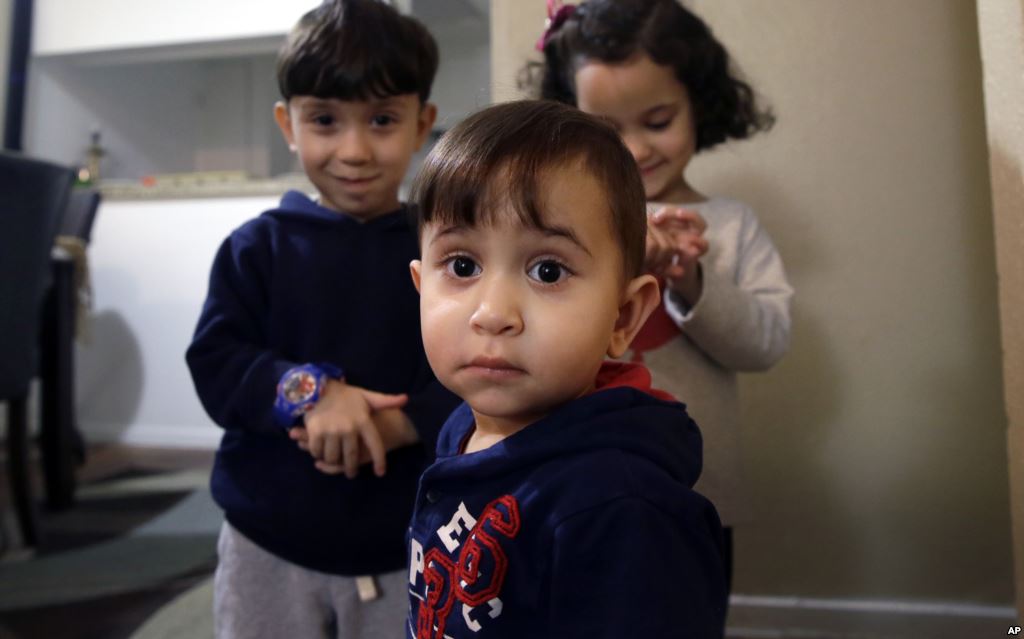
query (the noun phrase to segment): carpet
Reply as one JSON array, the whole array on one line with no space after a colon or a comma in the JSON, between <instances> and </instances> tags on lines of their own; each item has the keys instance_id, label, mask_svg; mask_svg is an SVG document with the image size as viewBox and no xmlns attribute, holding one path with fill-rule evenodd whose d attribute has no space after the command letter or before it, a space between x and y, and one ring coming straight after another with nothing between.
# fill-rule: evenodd
<instances>
[{"instance_id":1,"label":"carpet","mask_svg":"<svg viewBox=\"0 0 1024 639\"><path fill-rule=\"evenodd\" d=\"M212 500L207 487L208 471L197 470L165 473L130 473L81 487L72 510L42 516L43 543L34 557L0 562L0 639L46 637L56 639L126 639L156 611L212 574L216 560L216 541L223 515Z\"/></svg>"},{"instance_id":2,"label":"carpet","mask_svg":"<svg viewBox=\"0 0 1024 639\"><path fill-rule=\"evenodd\" d=\"M162 607L153 615L132 635L130 639L212 639L214 635L214 623L212 606L213 594L213 580L211 576Z\"/></svg>"}]
</instances>

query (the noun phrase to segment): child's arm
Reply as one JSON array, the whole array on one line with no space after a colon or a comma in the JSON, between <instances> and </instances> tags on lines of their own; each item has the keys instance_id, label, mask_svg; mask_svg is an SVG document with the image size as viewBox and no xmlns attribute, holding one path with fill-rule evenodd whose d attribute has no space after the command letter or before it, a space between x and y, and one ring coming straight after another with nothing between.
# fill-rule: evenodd
<instances>
[{"instance_id":1,"label":"child's arm","mask_svg":"<svg viewBox=\"0 0 1024 639\"><path fill-rule=\"evenodd\" d=\"M294 428L290 431L304 431L299 446L310 453L321 470L333 474L341 470L351 479L357 475L359 467L367 457L373 462L375 475L382 476L386 473L385 444L375 418L377 411L401 408L407 401L406 395L391 395L374 392L336 380L328 380L322 395L314 407L303 416L304 427L300 429Z\"/></svg>"},{"instance_id":2,"label":"child's arm","mask_svg":"<svg viewBox=\"0 0 1024 639\"><path fill-rule=\"evenodd\" d=\"M713 236L709 238L709 256L702 257L700 298L693 305L675 290L667 289L665 295L666 311L689 338L706 354L724 368L739 371L765 370L775 364L788 349L791 329L790 306L793 290L788 282L780 255L766 232L748 207L735 203L734 215L724 217Z\"/></svg>"},{"instance_id":3,"label":"child's arm","mask_svg":"<svg viewBox=\"0 0 1024 639\"><path fill-rule=\"evenodd\" d=\"M286 358L268 346L269 290L271 259L266 233L257 221L246 224L226 239L217 252L211 270L209 290L193 339L185 355L200 401L213 420L224 429L242 429L279 433L283 429L274 419L273 405L278 382L286 371L303 363ZM357 429L360 435L380 443L357 447L364 461L383 462L383 452L421 439L432 455L441 424L458 402L457 398L436 382L421 348L421 363L412 379L407 406L389 419L379 421L386 430L377 439L364 425ZM345 464L325 465L334 473L344 472ZM351 427L359 417L351 417L342 428Z\"/></svg>"},{"instance_id":4,"label":"child's arm","mask_svg":"<svg viewBox=\"0 0 1024 639\"><path fill-rule=\"evenodd\" d=\"M216 255L211 270L208 295L203 307L192 342L186 351L186 358L199 399L212 419L224 429L245 429L266 432L280 432L281 428L273 419L273 405L277 383L287 370L302 363L288 360L268 347L269 292L266 288L271 261L268 241L258 223L250 222L236 231L223 242Z\"/></svg>"},{"instance_id":5,"label":"child's arm","mask_svg":"<svg viewBox=\"0 0 1024 639\"><path fill-rule=\"evenodd\" d=\"M553 540L551 569L548 635L555 637L619 638L624 637L673 637L703 639L723 636L726 596L725 575L721 557L718 519L708 501L692 492L690 502L678 506L687 510L685 525L643 498L628 496L574 516L557 527Z\"/></svg>"},{"instance_id":6,"label":"child's arm","mask_svg":"<svg viewBox=\"0 0 1024 639\"><path fill-rule=\"evenodd\" d=\"M389 399L397 396L381 395L360 388L377 408L370 414L385 452L419 443L423 446L430 457L434 457L437 437L444 422L461 400L437 382L424 356L413 391L409 394L407 404L385 409L383 403L372 401L376 398L382 398L390 405ZM289 434L303 450L310 451L309 435L305 427L292 428ZM319 458L314 465L321 471L328 474L346 473L345 463L329 463ZM359 446L358 465L373 461L369 447Z\"/></svg>"},{"instance_id":7,"label":"child's arm","mask_svg":"<svg viewBox=\"0 0 1024 639\"><path fill-rule=\"evenodd\" d=\"M386 452L416 443L418 435L407 415L401 409L407 401L407 395L388 395L337 382L329 383L325 399L304 416L304 425L289 429L289 437L296 442L299 448L308 452L314 457L317 469L327 474L344 474L351 478L357 474L359 465L373 462L376 475L381 476L386 472Z\"/></svg>"}]
</instances>

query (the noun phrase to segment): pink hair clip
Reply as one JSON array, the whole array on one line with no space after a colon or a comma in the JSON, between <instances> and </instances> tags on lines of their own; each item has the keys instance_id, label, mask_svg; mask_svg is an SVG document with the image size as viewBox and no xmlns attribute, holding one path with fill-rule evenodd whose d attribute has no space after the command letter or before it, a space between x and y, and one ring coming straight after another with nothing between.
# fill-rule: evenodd
<instances>
[{"instance_id":1,"label":"pink hair clip","mask_svg":"<svg viewBox=\"0 0 1024 639\"><path fill-rule=\"evenodd\" d=\"M570 4L565 4L560 0L547 0L547 12L548 18L546 19L544 32L534 47L539 51L543 51L552 35L558 30L567 19L573 15L576 9L576 5Z\"/></svg>"}]
</instances>

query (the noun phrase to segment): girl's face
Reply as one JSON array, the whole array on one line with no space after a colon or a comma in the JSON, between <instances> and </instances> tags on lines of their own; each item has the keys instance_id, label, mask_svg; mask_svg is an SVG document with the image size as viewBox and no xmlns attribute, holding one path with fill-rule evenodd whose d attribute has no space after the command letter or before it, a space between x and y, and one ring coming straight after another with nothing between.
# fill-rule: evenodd
<instances>
[{"instance_id":1,"label":"girl's face","mask_svg":"<svg viewBox=\"0 0 1024 639\"><path fill-rule=\"evenodd\" d=\"M612 123L619 132L640 168L647 200L670 203L684 203L701 200L700 196L686 182L684 172L695 151L696 141L693 113L686 89L677 79L671 67L656 64L645 54L640 54L622 63L609 64L597 61L587 62L575 72L577 106L585 112L602 117Z\"/></svg>"}]
</instances>

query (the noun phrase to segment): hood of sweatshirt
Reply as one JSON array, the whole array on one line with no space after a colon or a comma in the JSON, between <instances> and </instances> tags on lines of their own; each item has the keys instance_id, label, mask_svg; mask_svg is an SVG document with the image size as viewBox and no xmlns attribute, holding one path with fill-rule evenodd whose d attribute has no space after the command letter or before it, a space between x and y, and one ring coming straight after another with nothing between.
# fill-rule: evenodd
<instances>
[{"instance_id":1,"label":"hood of sweatshirt","mask_svg":"<svg viewBox=\"0 0 1024 639\"><path fill-rule=\"evenodd\" d=\"M472 411L463 403L446 422L438 446L438 459L422 475L409 537L410 636L478 639L516 637L721 637L725 608L724 572L720 557L720 525L712 504L691 489L701 470L701 436L682 404L651 388L649 372L641 365L609 361L601 369L594 392L574 400L496 444L474 453L459 453L475 425Z\"/></svg>"},{"instance_id":2,"label":"hood of sweatshirt","mask_svg":"<svg viewBox=\"0 0 1024 639\"><path fill-rule=\"evenodd\" d=\"M333 226L347 226L371 228L408 228L411 222L409 206L401 205L393 211L381 215L367 221L362 220L345 213L323 207L299 191L291 190L284 194L278 207L264 212L261 217L269 218L282 222L301 222Z\"/></svg>"},{"instance_id":3,"label":"hood of sweatshirt","mask_svg":"<svg viewBox=\"0 0 1024 639\"><path fill-rule=\"evenodd\" d=\"M683 405L664 392L651 388L650 374L642 365L619 362L605 362L598 376L596 390L559 408L547 416L485 450L467 455L460 454L463 443L472 432L474 421L471 409L463 402L449 418L438 442L438 460L445 462L427 471L437 480L449 474L465 479L489 477L514 472L520 467L537 466L552 458L565 458L576 453L611 449L644 458L653 463L675 480L691 488L701 473L702 443L698 427L688 415Z\"/></svg>"}]
</instances>

